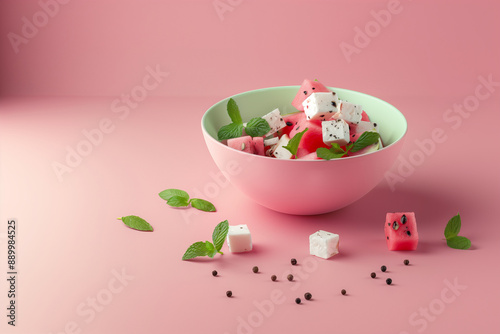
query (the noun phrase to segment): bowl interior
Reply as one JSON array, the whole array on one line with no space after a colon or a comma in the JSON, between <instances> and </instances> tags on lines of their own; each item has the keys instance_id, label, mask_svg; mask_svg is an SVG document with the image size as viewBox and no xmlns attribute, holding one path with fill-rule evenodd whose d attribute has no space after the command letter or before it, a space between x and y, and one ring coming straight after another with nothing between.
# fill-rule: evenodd
<instances>
[{"instance_id":1,"label":"bowl interior","mask_svg":"<svg viewBox=\"0 0 500 334\"><path fill-rule=\"evenodd\" d=\"M405 118L398 109L386 102L375 97L355 91L345 89L328 87L332 90L336 92L341 100L346 100L353 103L362 105L372 121L378 124L380 134L385 147L390 145L396 142L403 137L407 129L407 123ZM251 118L262 116L278 107L282 115L297 112L291 103L300 86L281 86L254 90L234 95L233 98L238 105L244 122L248 122ZM227 98L213 105L204 115L202 121L202 126L209 135L216 140L218 129L222 126L230 123L231 121L227 113Z\"/></svg>"}]
</instances>

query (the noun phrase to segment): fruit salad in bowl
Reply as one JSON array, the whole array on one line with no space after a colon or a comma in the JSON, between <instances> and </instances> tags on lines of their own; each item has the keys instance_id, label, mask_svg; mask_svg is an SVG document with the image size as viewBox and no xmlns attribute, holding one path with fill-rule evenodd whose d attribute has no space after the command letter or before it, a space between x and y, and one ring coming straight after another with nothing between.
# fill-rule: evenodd
<instances>
[{"instance_id":1,"label":"fruit salad in bowl","mask_svg":"<svg viewBox=\"0 0 500 334\"><path fill-rule=\"evenodd\" d=\"M399 154L407 128L406 118L393 106L377 98L361 93L345 89L328 87L318 81L304 80L301 86L288 86L267 88L241 93L218 102L207 110L202 119L202 129L205 141L214 161L231 183L254 201L266 207L283 213L309 215L330 212L349 205L373 189L384 177L385 172L389 170Z\"/></svg>"}]
</instances>

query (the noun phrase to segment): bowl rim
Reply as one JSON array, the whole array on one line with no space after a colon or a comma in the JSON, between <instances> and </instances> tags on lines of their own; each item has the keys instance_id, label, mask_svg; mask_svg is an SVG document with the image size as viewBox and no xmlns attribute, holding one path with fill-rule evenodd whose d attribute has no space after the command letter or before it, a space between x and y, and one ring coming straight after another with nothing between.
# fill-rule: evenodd
<instances>
[{"instance_id":1,"label":"bowl rim","mask_svg":"<svg viewBox=\"0 0 500 334\"><path fill-rule=\"evenodd\" d=\"M404 123L404 129L402 133L394 142L375 151L361 154L354 156L343 157L338 159L325 160L323 159L306 160L300 159L277 159L281 161L309 162L342 161L353 159L360 158L381 152L395 145L399 142L406 136L408 129L408 123L403 113L393 105L384 100L374 96L354 90L337 87L326 86L327 88L333 91L338 90L360 94L366 97L377 100L393 108L401 117ZM236 98L236 97L259 92L260 91L265 91L277 89L289 89L293 88L298 90L301 86L299 85L291 85L287 86L274 86L246 91L232 95L221 100L220 100L209 107L204 113L201 119L201 127L205 137L219 145L234 151L234 153L239 154L249 155L249 153L233 149L219 141L219 140L213 137L206 129L204 124L208 117L207 115L209 111L220 104L225 103L231 98ZM263 158L276 160L276 158L254 154L255 158ZM289 115L294 113L284 114Z\"/></svg>"}]
</instances>

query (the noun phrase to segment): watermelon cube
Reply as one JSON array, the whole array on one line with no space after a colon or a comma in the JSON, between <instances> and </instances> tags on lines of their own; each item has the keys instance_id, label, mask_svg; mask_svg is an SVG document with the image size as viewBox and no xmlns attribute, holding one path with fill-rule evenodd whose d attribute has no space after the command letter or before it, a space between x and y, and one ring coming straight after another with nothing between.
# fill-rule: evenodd
<instances>
[{"instance_id":1,"label":"watermelon cube","mask_svg":"<svg viewBox=\"0 0 500 334\"><path fill-rule=\"evenodd\" d=\"M290 138L293 138L294 135L308 128L308 132L307 130L302 137L298 147L296 158L300 158L313 152L316 152L317 149L321 147L329 148L331 146L324 143L323 140L322 126L320 121L310 121L304 120L298 123L295 127L290 133Z\"/></svg>"},{"instance_id":2,"label":"watermelon cube","mask_svg":"<svg viewBox=\"0 0 500 334\"><path fill-rule=\"evenodd\" d=\"M386 213L385 232L387 245L389 250L414 250L417 248L418 240L418 235L415 215L414 212L399 212L395 213Z\"/></svg>"},{"instance_id":3,"label":"watermelon cube","mask_svg":"<svg viewBox=\"0 0 500 334\"><path fill-rule=\"evenodd\" d=\"M308 80L310 79L305 79L302 84L292 103L292 104L297 110L304 111L303 105L303 101L310 96L313 92L330 92L330 90L318 81Z\"/></svg>"},{"instance_id":4,"label":"watermelon cube","mask_svg":"<svg viewBox=\"0 0 500 334\"><path fill-rule=\"evenodd\" d=\"M265 155L264 137L254 137L253 140L254 149L254 153L258 155Z\"/></svg>"},{"instance_id":5,"label":"watermelon cube","mask_svg":"<svg viewBox=\"0 0 500 334\"><path fill-rule=\"evenodd\" d=\"M255 153L255 148L253 140L251 136L241 136L243 137L232 138L227 140L227 145L232 148L241 151L253 154Z\"/></svg>"},{"instance_id":6,"label":"watermelon cube","mask_svg":"<svg viewBox=\"0 0 500 334\"><path fill-rule=\"evenodd\" d=\"M362 111L362 119L360 120L365 121L370 121L370 119L368 115L365 111Z\"/></svg>"},{"instance_id":7,"label":"watermelon cube","mask_svg":"<svg viewBox=\"0 0 500 334\"><path fill-rule=\"evenodd\" d=\"M280 130L278 132L278 136L280 137L284 134L290 135L290 133L295 127L299 122L305 121L306 117L305 113L303 112L298 112L282 116L286 126Z\"/></svg>"}]
</instances>

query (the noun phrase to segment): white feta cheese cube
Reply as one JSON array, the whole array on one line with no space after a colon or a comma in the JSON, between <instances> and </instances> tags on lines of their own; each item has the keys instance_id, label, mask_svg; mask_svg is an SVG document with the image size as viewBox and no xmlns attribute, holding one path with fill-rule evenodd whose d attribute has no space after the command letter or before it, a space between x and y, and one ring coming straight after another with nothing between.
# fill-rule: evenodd
<instances>
[{"instance_id":1,"label":"white feta cheese cube","mask_svg":"<svg viewBox=\"0 0 500 334\"><path fill-rule=\"evenodd\" d=\"M270 137L272 138L264 139L264 146L272 146L278 143L279 142L279 138L277 137Z\"/></svg>"},{"instance_id":2,"label":"white feta cheese cube","mask_svg":"<svg viewBox=\"0 0 500 334\"><path fill-rule=\"evenodd\" d=\"M303 103L304 111L308 120L320 119L321 120L328 120L334 116L338 111L339 104L339 100L335 92L318 92L316 93L312 93Z\"/></svg>"},{"instance_id":3,"label":"white feta cheese cube","mask_svg":"<svg viewBox=\"0 0 500 334\"><path fill-rule=\"evenodd\" d=\"M322 130L323 142L326 144L336 143L342 146L348 144L350 140L349 135L350 134L349 130L349 126L347 122L342 119L335 119L337 120L325 121L321 122L322 126Z\"/></svg>"},{"instance_id":4,"label":"white feta cheese cube","mask_svg":"<svg viewBox=\"0 0 500 334\"><path fill-rule=\"evenodd\" d=\"M346 101L340 101L339 112L340 113L334 117L336 118L343 119L348 122L354 124L359 124L362 118L362 113L363 109L361 105L357 105Z\"/></svg>"},{"instance_id":5,"label":"white feta cheese cube","mask_svg":"<svg viewBox=\"0 0 500 334\"><path fill-rule=\"evenodd\" d=\"M368 121L360 121L359 124L356 125L355 129L355 133L362 133L367 131L371 131L378 132L378 127L377 123L375 123Z\"/></svg>"},{"instance_id":6,"label":"white feta cheese cube","mask_svg":"<svg viewBox=\"0 0 500 334\"><path fill-rule=\"evenodd\" d=\"M246 252L252 250L252 243L251 234L246 224L241 225L229 226L227 237L227 241L229 249L232 253L239 252Z\"/></svg>"},{"instance_id":7,"label":"white feta cheese cube","mask_svg":"<svg viewBox=\"0 0 500 334\"><path fill-rule=\"evenodd\" d=\"M271 156L273 156L279 159L291 159L292 155L292 153L283 146L289 145L288 144L290 139L289 139L288 135L284 134L280 138L278 143L271 149Z\"/></svg>"},{"instance_id":8,"label":"white feta cheese cube","mask_svg":"<svg viewBox=\"0 0 500 334\"><path fill-rule=\"evenodd\" d=\"M266 135L265 133L265 137L269 136L275 133L286 126L286 123L280 113L279 108L277 108L272 111L261 117L267 121L271 129Z\"/></svg>"},{"instance_id":9,"label":"white feta cheese cube","mask_svg":"<svg viewBox=\"0 0 500 334\"><path fill-rule=\"evenodd\" d=\"M339 235L321 230L309 235L310 250L310 254L326 259L327 259L339 253Z\"/></svg>"}]
</instances>

